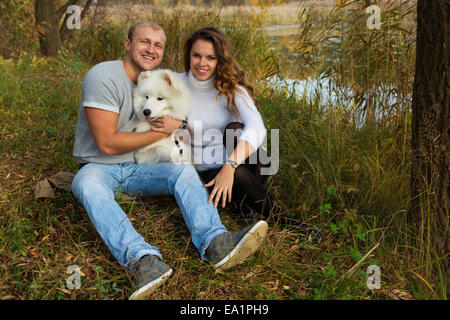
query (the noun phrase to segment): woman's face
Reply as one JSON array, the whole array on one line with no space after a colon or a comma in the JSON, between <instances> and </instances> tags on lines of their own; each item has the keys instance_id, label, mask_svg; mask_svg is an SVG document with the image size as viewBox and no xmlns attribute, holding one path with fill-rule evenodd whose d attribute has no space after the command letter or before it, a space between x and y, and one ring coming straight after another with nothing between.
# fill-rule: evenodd
<instances>
[{"instance_id":1,"label":"woman's face","mask_svg":"<svg viewBox=\"0 0 450 320\"><path fill-rule=\"evenodd\" d=\"M190 69L195 78L199 81L204 81L210 79L214 75L218 61L215 52L213 45L211 42L199 39L200 40L195 41L192 47L190 55Z\"/></svg>"}]
</instances>

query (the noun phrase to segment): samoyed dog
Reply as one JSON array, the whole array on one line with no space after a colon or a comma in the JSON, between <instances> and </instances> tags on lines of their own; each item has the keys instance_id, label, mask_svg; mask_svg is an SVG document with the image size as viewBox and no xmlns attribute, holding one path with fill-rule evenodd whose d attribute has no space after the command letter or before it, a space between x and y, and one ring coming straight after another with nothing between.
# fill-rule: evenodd
<instances>
[{"instance_id":1,"label":"samoyed dog","mask_svg":"<svg viewBox=\"0 0 450 320\"><path fill-rule=\"evenodd\" d=\"M167 115L180 120L186 120L189 111L190 103L190 93L184 81L173 71L167 69L146 71L140 73L137 84L133 92L133 102L134 118L131 123L137 133L150 130L152 126L148 120L153 120L164 115ZM135 158L138 163L177 162L190 162L190 143L189 134L184 130L177 130L168 137L135 151Z\"/></svg>"}]
</instances>

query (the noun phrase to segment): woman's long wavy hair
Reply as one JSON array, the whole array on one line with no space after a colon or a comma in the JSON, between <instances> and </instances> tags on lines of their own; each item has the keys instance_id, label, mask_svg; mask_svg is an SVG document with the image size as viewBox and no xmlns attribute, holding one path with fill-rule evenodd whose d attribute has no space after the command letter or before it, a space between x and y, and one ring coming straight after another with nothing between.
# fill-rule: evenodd
<instances>
[{"instance_id":1,"label":"woman's long wavy hair","mask_svg":"<svg viewBox=\"0 0 450 320\"><path fill-rule=\"evenodd\" d=\"M198 40L208 41L212 43L218 63L217 62L214 84L215 88L219 91L217 96L223 94L227 100L227 110L231 113L240 116L235 102L236 92L243 92L238 88L238 84L246 89L256 105L257 101L254 95L253 89L245 78L245 72L237 63L232 53L231 45L224 33L215 28L204 28L195 32L186 42L184 50L184 61L186 74L190 69L190 57L193 44Z\"/></svg>"}]
</instances>

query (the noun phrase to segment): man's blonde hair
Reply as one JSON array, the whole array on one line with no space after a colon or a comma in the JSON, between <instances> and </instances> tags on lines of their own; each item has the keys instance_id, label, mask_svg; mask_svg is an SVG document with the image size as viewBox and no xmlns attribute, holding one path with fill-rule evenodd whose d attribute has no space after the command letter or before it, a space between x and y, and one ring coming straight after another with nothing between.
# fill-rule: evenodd
<instances>
[{"instance_id":1,"label":"man's blonde hair","mask_svg":"<svg viewBox=\"0 0 450 320\"><path fill-rule=\"evenodd\" d=\"M136 29L137 29L144 26L149 27L154 30L156 31L160 31L163 36L165 42L166 40L166 36L164 31L163 28L156 23L149 21L142 21L144 22L139 22L131 26L129 29L127 37L130 41L132 41L133 35Z\"/></svg>"}]
</instances>

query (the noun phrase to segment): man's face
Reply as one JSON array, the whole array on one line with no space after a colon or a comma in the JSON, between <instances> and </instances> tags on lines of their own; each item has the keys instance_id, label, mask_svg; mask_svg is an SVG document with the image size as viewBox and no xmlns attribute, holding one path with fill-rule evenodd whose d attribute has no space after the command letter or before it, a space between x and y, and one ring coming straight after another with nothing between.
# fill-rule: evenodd
<instances>
[{"instance_id":1,"label":"man's face","mask_svg":"<svg viewBox=\"0 0 450 320\"><path fill-rule=\"evenodd\" d=\"M165 41L162 33L147 26L141 26L135 30L131 42L128 38L125 43L125 47L127 52L127 57L139 70L139 72L151 70L155 68L161 63L164 51Z\"/></svg>"}]
</instances>

